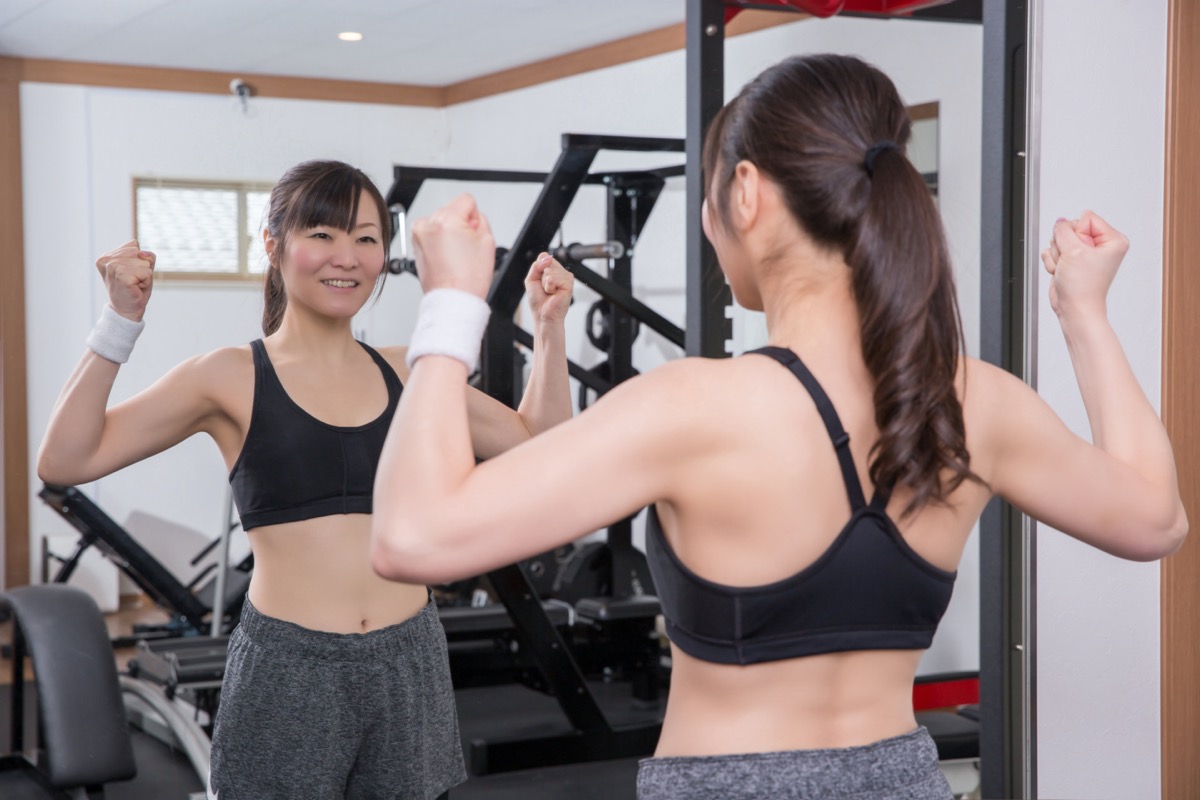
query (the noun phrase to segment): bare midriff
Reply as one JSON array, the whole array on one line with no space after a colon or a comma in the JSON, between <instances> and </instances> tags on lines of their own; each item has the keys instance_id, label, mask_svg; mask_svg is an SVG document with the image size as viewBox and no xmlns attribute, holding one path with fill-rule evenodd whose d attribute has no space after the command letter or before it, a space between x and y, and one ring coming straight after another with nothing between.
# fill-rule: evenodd
<instances>
[{"instance_id":1,"label":"bare midriff","mask_svg":"<svg viewBox=\"0 0 1200 800\"><path fill-rule=\"evenodd\" d=\"M255 564L248 596L255 609L268 616L288 621L309 629L337 633L366 633L410 619L428 603L428 587L387 581L374 573L370 558L370 514L349 514L329 516L258 528L249 532Z\"/></svg>"},{"instance_id":2,"label":"bare midriff","mask_svg":"<svg viewBox=\"0 0 1200 800\"><path fill-rule=\"evenodd\" d=\"M917 729L912 704L912 686L921 651L862 651L833 653L744 666L718 664L696 660L672 645L673 664L668 708L655 756L699 756L860 746L905 734Z\"/></svg>"}]
</instances>

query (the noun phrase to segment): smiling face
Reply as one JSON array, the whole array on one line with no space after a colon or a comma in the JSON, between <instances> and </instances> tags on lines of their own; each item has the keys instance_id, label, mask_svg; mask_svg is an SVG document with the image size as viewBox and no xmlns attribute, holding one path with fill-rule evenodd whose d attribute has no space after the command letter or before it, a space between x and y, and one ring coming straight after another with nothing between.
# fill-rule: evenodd
<instances>
[{"instance_id":1,"label":"smiling face","mask_svg":"<svg viewBox=\"0 0 1200 800\"><path fill-rule=\"evenodd\" d=\"M290 306L302 306L322 316L349 319L361 309L375 288L384 268L386 256L383 240L383 223L379 207L368 191L362 190L358 199L356 212L349 231L331 222L302 227L288 232L282 239L282 253L279 240L265 233L267 253L273 267L279 269Z\"/></svg>"}]
</instances>

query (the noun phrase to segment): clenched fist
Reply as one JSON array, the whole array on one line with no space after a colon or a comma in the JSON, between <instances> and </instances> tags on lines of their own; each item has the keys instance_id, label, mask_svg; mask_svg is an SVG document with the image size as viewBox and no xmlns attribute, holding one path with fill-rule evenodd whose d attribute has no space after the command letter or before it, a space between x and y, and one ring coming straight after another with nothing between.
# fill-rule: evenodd
<instances>
[{"instance_id":1,"label":"clenched fist","mask_svg":"<svg viewBox=\"0 0 1200 800\"><path fill-rule=\"evenodd\" d=\"M141 321L152 289L156 257L152 252L141 250L137 240L132 240L99 257L96 262L96 267L104 281L112 308L120 315L134 321Z\"/></svg>"}]
</instances>

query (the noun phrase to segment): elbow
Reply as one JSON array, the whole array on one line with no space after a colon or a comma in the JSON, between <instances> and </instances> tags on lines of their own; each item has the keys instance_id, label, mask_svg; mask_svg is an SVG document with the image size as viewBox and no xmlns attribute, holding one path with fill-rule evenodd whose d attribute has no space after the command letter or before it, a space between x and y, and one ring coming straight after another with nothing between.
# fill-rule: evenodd
<instances>
[{"instance_id":1,"label":"elbow","mask_svg":"<svg viewBox=\"0 0 1200 800\"><path fill-rule=\"evenodd\" d=\"M386 523L377 519L372 524L372 543L370 557L372 568L376 574L387 580L405 583L426 585L439 582L439 577L433 566L436 562L436 554L423 537L412 535L419 528L410 521L394 520Z\"/></svg>"},{"instance_id":2,"label":"elbow","mask_svg":"<svg viewBox=\"0 0 1200 800\"><path fill-rule=\"evenodd\" d=\"M1183 545L1189 532L1189 523L1186 512L1181 502L1177 509L1173 523L1164 533L1164 549L1160 558L1175 554Z\"/></svg>"},{"instance_id":3,"label":"elbow","mask_svg":"<svg viewBox=\"0 0 1200 800\"><path fill-rule=\"evenodd\" d=\"M1134 561L1148 562L1160 560L1174 554L1184 545L1189 529L1189 522L1181 502L1170 515L1144 528L1145 534L1138 538L1138 546L1134 552L1129 553L1126 557Z\"/></svg>"},{"instance_id":4,"label":"elbow","mask_svg":"<svg viewBox=\"0 0 1200 800\"><path fill-rule=\"evenodd\" d=\"M410 582L411 579L404 567L412 562L407 556L408 549L402 536L398 535L398 528L394 522L384 523L377 514L372 524L370 559L373 571L379 576L387 580L405 582Z\"/></svg>"},{"instance_id":5,"label":"elbow","mask_svg":"<svg viewBox=\"0 0 1200 800\"><path fill-rule=\"evenodd\" d=\"M71 480L76 476L71 475L69 470L64 469L62 464L57 462L43 447L39 452L36 465L36 475L43 483L55 485L75 485L81 481Z\"/></svg>"}]
</instances>

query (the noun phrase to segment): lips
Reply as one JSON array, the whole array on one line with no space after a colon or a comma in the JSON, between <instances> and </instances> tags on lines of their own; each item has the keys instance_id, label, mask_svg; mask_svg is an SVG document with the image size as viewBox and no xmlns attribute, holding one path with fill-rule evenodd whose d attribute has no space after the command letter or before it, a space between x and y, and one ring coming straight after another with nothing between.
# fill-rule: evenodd
<instances>
[{"instance_id":1,"label":"lips","mask_svg":"<svg viewBox=\"0 0 1200 800\"><path fill-rule=\"evenodd\" d=\"M350 280L327 279L327 280L320 281L325 285L334 288L353 288L359 286L358 281Z\"/></svg>"}]
</instances>

